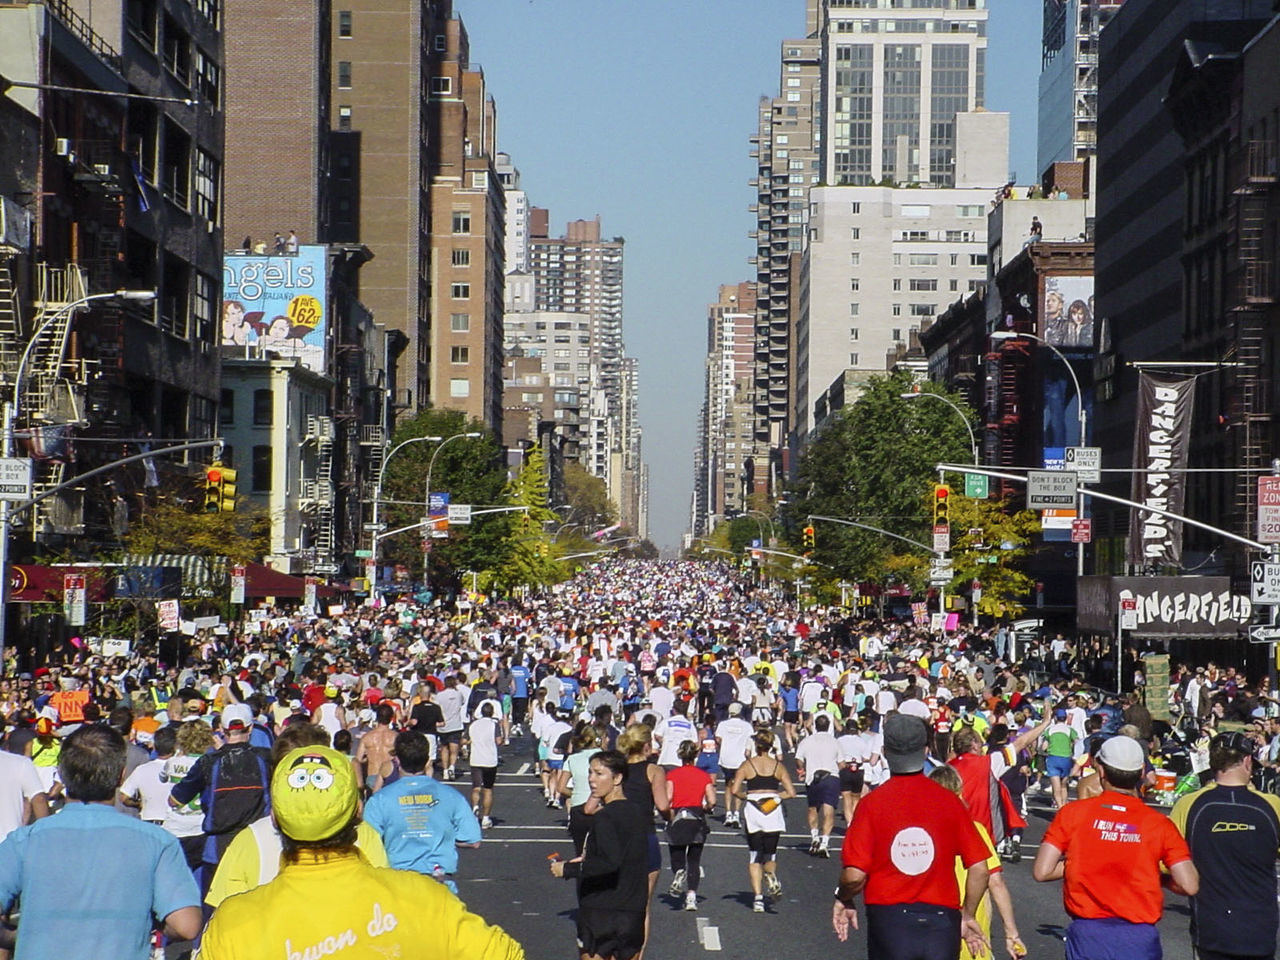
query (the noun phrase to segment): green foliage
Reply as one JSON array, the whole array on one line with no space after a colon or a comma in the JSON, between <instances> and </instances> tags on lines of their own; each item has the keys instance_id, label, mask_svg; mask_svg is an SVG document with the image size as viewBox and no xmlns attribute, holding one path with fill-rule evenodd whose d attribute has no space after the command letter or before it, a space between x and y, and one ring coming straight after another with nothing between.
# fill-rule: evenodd
<instances>
[{"instance_id":1,"label":"green foliage","mask_svg":"<svg viewBox=\"0 0 1280 960\"><path fill-rule=\"evenodd\" d=\"M971 456L968 433L955 410L935 399L904 400L900 395L910 390L913 382L907 373L870 378L856 402L835 414L814 439L801 458L786 513L792 550L801 546L801 530L808 515L822 515L859 521L925 544L930 543L931 517L921 498L936 482L938 462L967 462ZM910 548L904 543L877 533L817 520L813 559L832 568L831 574L853 580L880 580L893 571L892 556ZM943 394L964 409L964 400L956 394Z\"/></svg>"},{"instance_id":2,"label":"green foliage","mask_svg":"<svg viewBox=\"0 0 1280 960\"><path fill-rule=\"evenodd\" d=\"M497 588L508 591L522 585L537 586L558 582L566 577L564 568L552 558L552 529L547 527L560 519L548 508L546 465L541 449L535 446L528 450L523 467L507 487L506 500L513 506L522 506L528 508L514 515L514 536L507 556L493 568L493 582Z\"/></svg>"},{"instance_id":3,"label":"green foliage","mask_svg":"<svg viewBox=\"0 0 1280 960\"><path fill-rule=\"evenodd\" d=\"M566 502L571 509L560 514L563 522L577 521L589 525L593 521L604 527L616 522L617 510L609 497L604 479L591 475L580 463L570 462L565 464L564 477Z\"/></svg>"},{"instance_id":4,"label":"green foliage","mask_svg":"<svg viewBox=\"0 0 1280 960\"><path fill-rule=\"evenodd\" d=\"M136 554L183 554L226 557L233 563L240 564L259 561L270 550L270 523L266 511L251 506L244 498L239 501L235 512L193 512L190 506L165 498L144 506L140 515L131 525L123 540L125 552Z\"/></svg>"}]
</instances>

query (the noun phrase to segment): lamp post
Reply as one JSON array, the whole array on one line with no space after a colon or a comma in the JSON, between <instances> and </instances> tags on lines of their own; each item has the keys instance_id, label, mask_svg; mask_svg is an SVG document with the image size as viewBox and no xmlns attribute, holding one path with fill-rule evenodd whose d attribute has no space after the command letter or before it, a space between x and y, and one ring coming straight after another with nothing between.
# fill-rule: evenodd
<instances>
[{"instance_id":1,"label":"lamp post","mask_svg":"<svg viewBox=\"0 0 1280 960\"><path fill-rule=\"evenodd\" d=\"M14 449L14 424L20 414L22 387L28 364L35 344L48 329L65 317L71 318L76 310L94 301L108 299L120 299L134 301L152 301L157 297L154 290L121 290L110 293L88 295L70 303L47 318L35 329L22 354L15 375L11 397L4 402L2 417L2 441L0 451L5 459L13 458ZM7 632L7 613L9 594L9 537L11 518L10 500L0 500L0 672L3 668Z\"/></svg>"},{"instance_id":2,"label":"lamp post","mask_svg":"<svg viewBox=\"0 0 1280 960\"><path fill-rule=\"evenodd\" d=\"M480 438L483 434L479 432L466 432L452 435L442 440L433 452L425 479L425 491L424 502L426 506L426 516L430 516L431 479L435 462L441 451L449 442L464 438ZM429 585L429 566L428 559L424 549L424 575L423 579L424 589Z\"/></svg>"},{"instance_id":3,"label":"lamp post","mask_svg":"<svg viewBox=\"0 0 1280 960\"><path fill-rule=\"evenodd\" d=\"M1033 340L1048 348L1065 366L1075 388L1077 397L1078 443L1082 447L1087 445L1087 414L1084 395L1076 372L1064 354L1055 346L1045 339L1033 333L1012 331L995 331L990 334L991 340L1002 341L1021 338ZM1084 576L1084 544L1077 544L1077 577ZM1083 496L1077 491L1076 502L1076 518L1083 518Z\"/></svg>"},{"instance_id":4,"label":"lamp post","mask_svg":"<svg viewBox=\"0 0 1280 960\"><path fill-rule=\"evenodd\" d=\"M442 438L438 436L423 436L409 438L394 446L384 459L379 471L375 486L372 517L373 531L371 549L371 558L374 575L371 579L370 587L371 595L376 589L376 583L379 549L381 540L380 519L380 507L382 496L383 484L387 467L395 454L408 445L421 442L439 442Z\"/></svg>"},{"instance_id":5,"label":"lamp post","mask_svg":"<svg viewBox=\"0 0 1280 960\"><path fill-rule=\"evenodd\" d=\"M906 400L924 397L929 397L941 401L950 407L961 417L969 436L973 462L975 466L980 463L978 446L976 436L969 417L961 407L944 395L931 392L908 392L900 394L900 398Z\"/></svg>"}]
</instances>

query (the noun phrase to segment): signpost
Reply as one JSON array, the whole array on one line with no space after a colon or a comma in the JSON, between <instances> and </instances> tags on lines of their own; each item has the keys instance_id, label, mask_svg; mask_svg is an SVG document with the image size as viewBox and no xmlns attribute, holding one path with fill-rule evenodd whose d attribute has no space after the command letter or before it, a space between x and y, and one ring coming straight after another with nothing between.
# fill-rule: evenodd
<instances>
[{"instance_id":1,"label":"signpost","mask_svg":"<svg viewBox=\"0 0 1280 960\"><path fill-rule=\"evenodd\" d=\"M471 524L471 514L472 508L470 504L449 504L447 510L447 517L449 525L467 525Z\"/></svg>"},{"instance_id":2,"label":"signpost","mask_svg":"<svg viewBox=\"0 0 1280 960\"><path fill-rule=\"evenodd\" d=\"M231 581L230 602L233 604L243 605L245 602L246 580L246 568L243 566L233 566L231 569Z\"/></svg>"},{"instance_id":3,"label":"signpost","mask_svg":"<svg viewBox=\"0 0 1280 960\"><path fill-rule=\"evenodd\" d=\"M0 459L0 500L20 503L32 499L32 460L28 458L17 458L5 457Z\"/></svg>"},{"instance_id":4,"label":"signpost","mask_svg":"<svg viewBox=\"0 0 1280 960\"><path fill-rule=\"evenodd\" d=\"M1251 562L1250 566L1251 578L1250 598L1253 603L1273 605L1280 604L1280 563L1259 560Z\"/></svg>"},{"instance_id":5,"label":"signpost","mask_svg":"<svg viewBox=\"0 0 1280 960\"><path fill-rule=\"evenodd\" d=\"M1101 447L1067 447L1065 453L1065 469L1077 473L1080 483L1101 483Z\"/></svg>"},{"instance_id":6,"label":"signpost","mask_svg":"<svg viewBox=\"0 0 1280 960\"><path fill-rule=\"evenodd\" d=\"M1274 643L1280 640L1280 626L1256 625L1249 628L1249 640L1253 643Z\"/></svg>"},{"instance_id":7,"label":"signpost","mask_svg":"<svg viewBox=\"0 0 1280 960\"><path fill-rule=\"evenodd\" d=\"M949 525L935 525L933 529L933 551L940 554L945 553L950 549L951 542Z\"/></svg>"},{"instance_id":8,"label":"signpost","mask_svg":"<svg viewBox=\"0 0 1280 960\"><path fill-rule=\"evenodd\" d=\"M1280 544L1280 476L1259 476L1257 480L1257 541L1267 544Z\"/></svg>"},{"instance_id":9,"label":"signpost","mask_svg":"<svg viewBox=\"0 0 1280 960\"><path fill-rule=\"evenodd\" d=\"M984 474L964 473L965 496L972 499L989 499L989 478Z\"/></svg>"},{"instance_id":10,"label":"signpost","mask_svg":"<svg viewBox=\"0 0 1280 960\"><path fill-rule=\"evenodd\" d=\"M1073 508L1076 502L1077 475L1074 471L1033 470L1027 472L1027 490L1026 505L1028 509L1039 510L1059 508Z\"/></svg>"}]
</instances>

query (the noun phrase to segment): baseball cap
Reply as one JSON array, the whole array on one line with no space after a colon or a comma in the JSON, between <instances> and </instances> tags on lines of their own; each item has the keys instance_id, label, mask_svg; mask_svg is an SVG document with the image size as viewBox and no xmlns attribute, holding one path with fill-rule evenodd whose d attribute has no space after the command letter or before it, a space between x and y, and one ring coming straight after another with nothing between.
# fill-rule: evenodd
<instances>
[{"instance_id":1,"label":"baseball cap","mask_svg":"<svg viewBox=\"0 0 1280 960\"><path fill-rule=\"evenodd\" d=\"M246 704L237 703L226 706L221 713L222 726L227 730L247 728L253 724L253 712Z\"/></svg>"},{"instance_id":2,"label":"baseball cap","mask_svg":"<svg viewBox=\"0 0 1280 960\"><path fill-rule=\"evenodd\" d=\"M54 722L46 717L41 717L36 721L35 728L35 732L39 735L48 736L54 732Z\"/></svg>"},{"instance_id":3,"label":"baseball cap","mask_svg":"<svg viewBox=\"0 0 1280 960\"><path fill-rule=\"evenodd\" d=\"M883 728L884 756L891 773L896 774L918 773L923 770L929 731L921 718L906 714L892 713L884 719Z\"/></svg>"},{"instance_id":4,"label":"baseball cap","mask_svg":"<svg viewBox=\"0 0 1280 960\"><path fill-rule=\"evenodd\" d=\"M740 716L743 710L743 703L735 701L729 704L728 711L728 716Z\"/></svg>"},{"instance_id":5,"label":"baseball cap","mask_svg":"<svg viewBox=\"0 0 1280 960\"><path fill-rule=\"evenodd\" d=\"M315 842L332 837L348 825L357 812L359 796L355 775L349 757L333 749L322 746L303 746L290 751L278 764L272 777L271 790L273 813L277 825L286 836L301 842Z\"/></svg>"},{"instance_id":6,"label":"baseball cap","mask_svg":"<svg viewBox=\"0 0 1280 960\"><path fill-rule=\"evenodd\" d=\"M1141 771L1145 763L1145 757L1140 744L1130 736L1116 735L1104 742L1097 755L1098 762L1119 771Z\"/></svg>"}]
</instances>

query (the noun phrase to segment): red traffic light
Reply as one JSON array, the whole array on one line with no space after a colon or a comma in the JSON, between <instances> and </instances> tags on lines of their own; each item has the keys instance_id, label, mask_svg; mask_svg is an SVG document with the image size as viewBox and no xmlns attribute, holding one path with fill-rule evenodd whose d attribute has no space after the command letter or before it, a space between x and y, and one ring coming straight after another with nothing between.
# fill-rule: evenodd
<instances>
[{"instance_id":1,"label":"red traffic light","mask_svg":"<svg viewBox=\"0 0 1280 960\"><path fill-rule=\"evenodd\" d=\"M207 471L206 478L208 483L215 484L221 483L222 475L220 469L212 468Z\"/></svg>"},{"instance_id":2,"label":"red traffic light","mask_svg":"<svg viewBox=\"0 0 1280 960\"><path fill-rule=\"evenodd\" d=\"M937 486L935 489L935 497L939 500L944 500L948 498L950 491L948 487L944 486Z\"/></svg>"}]
</instances>

